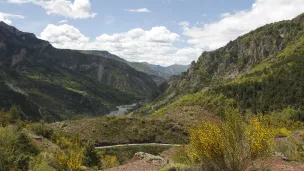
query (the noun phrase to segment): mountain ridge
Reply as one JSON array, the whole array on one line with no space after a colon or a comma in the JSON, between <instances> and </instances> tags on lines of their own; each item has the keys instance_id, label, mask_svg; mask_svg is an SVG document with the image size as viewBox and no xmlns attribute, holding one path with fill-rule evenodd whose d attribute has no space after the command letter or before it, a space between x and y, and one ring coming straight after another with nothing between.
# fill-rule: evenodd
<instances>
[{"instance_id":1,"label":"mountain ridge","mask_svg":"<svg viewBox=\"0 0 304 171\"><path fill-rule=\"evenodd\" d=\"M100 115L105 114L114 109L116 105L139 101L153 100L158 94L157 86L149 76L130 67L126 64L118 61L94 55L87 55L77 51L62 49L56 49L48 42L37 38L34 34L22 32L17 29L2 22L0 25L0 84L2 96L0 107L3 108L13 105L18 105L22 108L25 119L34 120L39 120L43 118L50 121L59 120L66 118L70 118L77 115ZM19 99L23 99L21 103Z\"/></svg>"},{"instance_id":2,"label":"mountain ridge","mask_svg":"<svg viewBox=\"0 0 304 171\"><path fill-rule=\"evenodd\" d=\"M156 65L145 62L130 62L124 59L112 54L107 51L89 50L85 50L87 51L80 51L87 54L101 55L99 56L101 56L123 62L127 64L138 71L143 72L151 76L157 84L158 85L159 85L169 80L170 77L174 75L179 75L183 72L187 71L189 67L189 65L180 65L176 64L165 67L164 66Z\"/></svg>"},{"instance_id":3,"label":"mountain ridge","mask_svg":"<svg viewBox=\"0 0 304 171\"><path fill-rule=\"evenodd\" d=\"M152 113L159 108L159 112L168 105L175 103L179 99L186 95L190 96L194 93L200 93L206 89L210 89L214 90L216 86L221 86L232 81L253 70L256 66L267 63L265 60L269 59L279 54L288 47L295 45L295 43L299 42L304 35L304 26L303 22L304 18L304 13L291 20L287 20L265 25L242 36L230 42L225 46L210 52L203 52L197 61L192 63L188 71L179 76L172 78L169 82L169 87L164 94L151 104L145 106L138 112L144 114ZM236 83L232 94L226 86L226 91L218 91L219 94L214 94L215 97L221 94L228 94L228 97L235 99L231 94L237 97L244 96L241 94L244 90L238 90L238 86L242 87ZM252 106L253 100L256 104L258 99L251 98L252 102L245 101ZM261 91L257 89L252 89L254 94ZM242 97L245 99L251 96L247 94L247 97ZM293 54L295 50L294 50L289 53ZM283 73L287 74L285 70ZM295 104L300 102L295 102L294 106ZM255 109L253 112L257 112ZM267 84L262 85L267 86Z\"/></svg>"}]
</instances>

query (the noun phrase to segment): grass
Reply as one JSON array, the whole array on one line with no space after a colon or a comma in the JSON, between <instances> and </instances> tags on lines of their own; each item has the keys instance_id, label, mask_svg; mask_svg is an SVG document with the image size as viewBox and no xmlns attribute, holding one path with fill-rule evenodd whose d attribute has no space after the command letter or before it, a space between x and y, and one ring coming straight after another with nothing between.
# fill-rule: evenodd
<instances>
[{"instance_id":1,"label":"grass","mask_svg":"<svg viewBox=\"0 0 304 171\"><path fill-rule=\"evenodd\" d=\"M214 111L220 115L222 115L226 108L231 106L235 106L236 102L232 99L230 99L226 97L222 94L217 94L213 92L209 89L206 89L201 92L184 96L179 99L171 104L164 107L156 111L151 115L154 117L160 117L164 115L170 110L175 108L179 106L194 106L196 105L204 107L208 110L213 111Z\"/></svg>"}]
</instances>

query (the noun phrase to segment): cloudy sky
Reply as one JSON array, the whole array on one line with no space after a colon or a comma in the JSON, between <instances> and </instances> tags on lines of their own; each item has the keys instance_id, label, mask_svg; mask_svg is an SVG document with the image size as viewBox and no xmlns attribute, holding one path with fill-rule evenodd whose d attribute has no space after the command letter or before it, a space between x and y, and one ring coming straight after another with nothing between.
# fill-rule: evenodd
<instances>
[{"instance_id":1,"label":"cloudy sky","mask_svg":"<svg viewBox=\"0 0 304 171\"><path fill-rule=\"evenodd\" d=\"M0 20L12 25L23 31L35 33L37 37L50 41L56 48L106 50L130 61L147 62L166 66L173 64L189 64L191 61L196 60L203 51L209 51L223 46L230 41L256 28L266 24L282 20L291 19L304 12L304 0L0 0Z\"/></svg>"}]
</instances>

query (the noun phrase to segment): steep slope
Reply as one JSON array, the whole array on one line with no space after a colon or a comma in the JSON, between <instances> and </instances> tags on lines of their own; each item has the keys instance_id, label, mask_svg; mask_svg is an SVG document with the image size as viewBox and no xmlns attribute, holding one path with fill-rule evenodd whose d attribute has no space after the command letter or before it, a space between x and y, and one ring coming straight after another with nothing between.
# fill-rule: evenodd
<instances>
[{"instance_id":1,"label":"steep slope","mask_svg":"<svg viewBox=\"0 0 304 171\"><path fill-rule=\"evenodd\" d=\"M0 108L7 107L15 104L21 106L25 119L35 120L44 119L51 121L55 120L59 120L72 117L76 115L99 115L108 113L110 109L114 109L116 105L130 103L134 101L153 99L157 94L157 87L153 80L147 75L137 71L124 63L94 55L87 55L76 51L55 49L47 42L36 38L34 34L26 33L20 31L0 21L0 83L1 91Z\"/></svg>"},{"instance_id":2,"label":"steep slope","mask_svg":"<svg viewBox=\"0 0 304 171\"><path fill-rule=\"evenodd\" d=\"M213 110L223 109L225 104L239 106L246 112L247 109L254 113L261 112L265 113L277 110L281 110L289 106L296 109L304 107L301 101L303 86L301 78L304 65L302 61L304 54L301 50L304 33L304 15L301 15L290 21L284 21L267 25L229 42L226 46L211 52L204 52L199 58L197 62L193 62L188 72L172 79L169 83L170 86L166 93L154 103L141 109L140 113L150 113L157 109L166 106L155 113L162 114L175 106L186 105L197 105L207 106ZM201 92L192 95L191 94L196 92ZM168 106L165 105L172 103Z\"/></svg>"},{"instance_id":3,"label":"steep slope","mask_svg":"<svg viewBox=\"0 0 304 171\"><path fill-rule=\"evenodd\" d=\"M180 75L182 72L186 72L187 70L190 66L188 65L173 65L166 67L161 66L159 65L155 65L144 62L130 62L123 59L106 51L96 51L90 50L92 51L82 51L83 53L90 54L99 55L108 58L113 59L118 61L123 62L127 64L138 71L143 72L151 76L155 82L159 85L164 82L169 80L170 76L176 75Z\"/></svg>"}]
</instances>

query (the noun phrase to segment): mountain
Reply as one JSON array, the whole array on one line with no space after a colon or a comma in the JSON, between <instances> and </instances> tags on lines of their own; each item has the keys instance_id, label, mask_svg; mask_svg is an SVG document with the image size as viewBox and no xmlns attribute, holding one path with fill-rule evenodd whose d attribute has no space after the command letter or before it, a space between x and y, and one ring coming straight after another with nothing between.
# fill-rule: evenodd
<instances>
[{"instance_id":1,"label":"mountain","mask_svg":"<svg viewBox=\"0 0 304 171\"><path fill-rule=\"evenodd\" d=\"M234 106L239 108L245 113L268 113L278 111L282 111L288 108L294 109L299 117L304 118L304 104L302 100L304 97L304 83L302 79L304 75L304 48L304 14L303 14L290 21L282 21L277 23L269 24L240 37L235 40L230 42L225 46L214 51L202 53L197 62L193 62L188 71L180 76L172 77L169 82L169 87L164 94L153 103L145 106L138 111L139 114L147 114L152 113L159 116L168 113L174 114L173 110L178 108L178 106L193 106L202 107L206 110L220 114L224 112L226 106Z\"/></svg>"},{"instance_id":2,"label":"mountain","mask_svg":"<svg viewBox=\"0 0 304 171\"><path fill-rule=\"evenodd\" d=\"M190 66L188 65L177 65L177 64L166 67L162 67L164 66L150 64L146 62L130 62L123 59L106 51L96 51L93 50L89 51L82 51L83 53L90 54L99 55L108 58L113 59L118 61L123 62L127 64L138 71L143 72L151 76L157 84L158 85L159 85L164 82L169 80L170 77L174 75L179 75L182 73L187 71Z\"/></svg>"},{"instance_id":3,"label":"mountain","mask_svg":"<svg viewBox=\"0 0 304 171\"><path fill-rule=\"evenodd\" d=\"M50 121L60 120L73 117L77 115L100 115L105 114L114 109L116 105L124 104L139 101L151 100L157 96L158 92L157 86L152 79L146 74L135 70L123 62L95 55L81 53L73 50L63 50L54 48L49 42L37 38L34 34L22 32L13 27L8 25L0 21L0 85L1 89L0 96L0 108L8 107L12 105L17 105L21 107L25 119L36 120L44 119Z\"/></svg>"},{"instance_id":4,"label":"mountain","mask_svg":"<svg viewBox=\"0 0 304 171\"><path fill-rule=\"evenodd\" d=\"M176 64L166 67L161 66L159 65L155 65L147 63L142 63L143 65L147 65L148 67L154 69L152 70L158 71L158 72L167 74L171 76L175 75L179 75L183 72L186 72L189 68L191 66L187 65L180 65Z\"/></svg>"}]
</instances>

